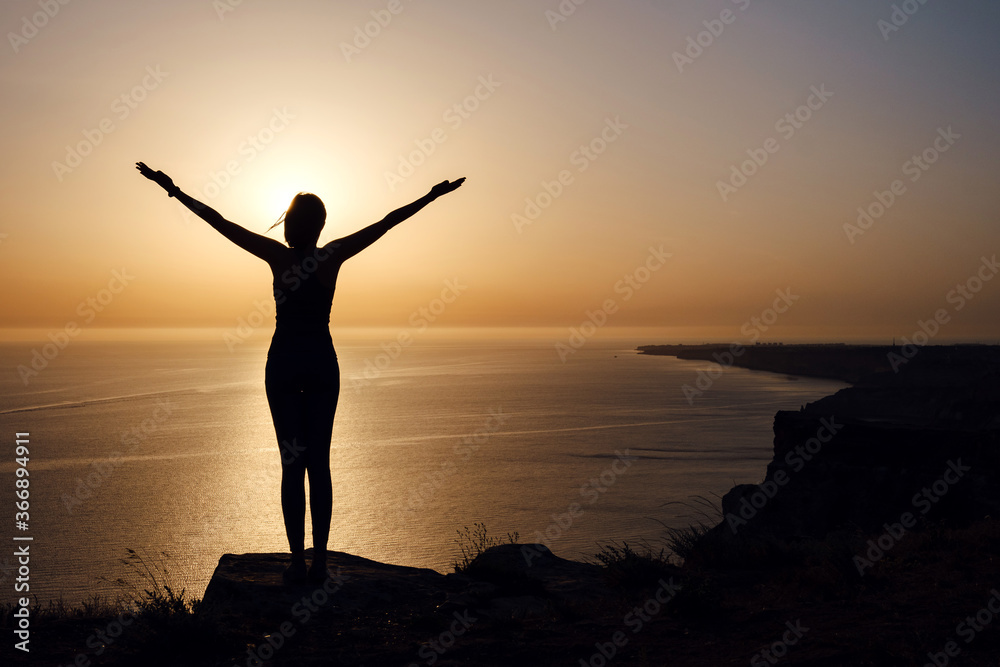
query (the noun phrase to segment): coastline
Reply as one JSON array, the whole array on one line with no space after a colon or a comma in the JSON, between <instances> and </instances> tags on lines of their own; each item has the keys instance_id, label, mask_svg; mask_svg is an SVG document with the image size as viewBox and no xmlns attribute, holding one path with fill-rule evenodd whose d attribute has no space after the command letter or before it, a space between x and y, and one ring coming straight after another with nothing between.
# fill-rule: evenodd
<instances>
[{"instance_id":1,"label":"coastline","mask_svg":"<svg viewBox=\"0 0 1000 667\"><path fill-rule=\"evenodd\" d=\"M901 354L901 348L894 346L876 346L839 343L821 344L770 344L745 346L733 344L660 345L644 345L637 348L640 354L671 356L687 360L700 360L714 362L724 366L734 366L751 370L759 370L790 375L838 380L853 384L865 377L874 373L891 370L891 354Z\"/></svg>"}]
</instances>

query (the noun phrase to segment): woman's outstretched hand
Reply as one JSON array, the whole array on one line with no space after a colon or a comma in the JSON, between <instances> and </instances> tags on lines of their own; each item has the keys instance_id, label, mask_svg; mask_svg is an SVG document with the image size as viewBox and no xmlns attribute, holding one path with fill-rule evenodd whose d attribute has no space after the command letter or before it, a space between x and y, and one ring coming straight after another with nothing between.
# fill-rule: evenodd
<instances>
[{"instance_id":1,"label":"woman's outstretched hand","mask_svg":"<svg viewBox=\"0 0 1000 667\"><path fill-rule=\"evenodd\" d=\"M462 185L466 179L463 177L453 181L444 181L434 186L429 194L436 198L454 191Z\"/></svg>"},{"instance_id":2,"label":"woman's outstretched hand","mask_svg":"<svg viewBox=\"0 0 1000 667\"><path fill-rule=\"evenodd\" d=\"M161 171L154 171L142 162L137 162L136 165L137 170L145 177L153 181L168 191L175 187L174 186L172 179Z\"/></svg>"}]
</instances>

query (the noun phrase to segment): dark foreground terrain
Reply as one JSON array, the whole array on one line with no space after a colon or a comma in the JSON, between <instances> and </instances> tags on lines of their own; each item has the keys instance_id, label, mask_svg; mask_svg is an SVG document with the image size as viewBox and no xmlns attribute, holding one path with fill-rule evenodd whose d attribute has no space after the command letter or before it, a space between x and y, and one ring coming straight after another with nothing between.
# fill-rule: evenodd
<instances>
[{"instance_id":1,"label":"dark foreground terrain","mask_svg":"<svg viewBox=\"0 0 1000 667\"><path fill-rule=\"evenodd\" d=\"M223 555L202 602L194 607L161 599L122 627L107 609L38 614L33 622L31 664L66 665L781 665L1000 665L1000 441L1000 353L996 347L919 347L893 367L895 349L842 346L767 346L763 355L733 355L752 368L844 379L854 385L793 412L779 412L775 418L774 457L761 484L737 486L724 497L720 514L703 526L667 532L665 554L639 552L611 543L593 563L567 562L538 545L478 543L484 550L459 574L382 564L342 553L331 554L331 577L324 586L285 587L280 582L287 554ZM710 360L729 346L677 346L690 358Z\"/></svg>"}]
</instances>

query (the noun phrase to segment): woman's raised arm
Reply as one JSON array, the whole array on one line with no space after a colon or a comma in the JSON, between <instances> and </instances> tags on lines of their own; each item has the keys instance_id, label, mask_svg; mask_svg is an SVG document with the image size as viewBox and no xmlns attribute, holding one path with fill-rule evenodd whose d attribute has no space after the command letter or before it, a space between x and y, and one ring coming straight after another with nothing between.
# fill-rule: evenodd
<instances>
[{"instance_id":1,"label":"woman's raised arm","mask_svg":"<svg viewBox=\"0 0 1000 667\"><path fill-rule=\"evenodd\" d=\"M279 242L248 230L226 219L215 210L181 191L173 182L171 178L161 171L154 171L142 162L137 162L136 167L142 175L158 184L165 189L170 197L174 197L233 243L254 255L268 262L277 259L286 247Z\"/></svg>"},{"instance_id":2,"label":"woman's raised arm","mask_svg":"<svg viewBox=\"0 0 1000 667\"><path fill-rule=\"evenodd\" d=\"M339 256L344 260L357 254L372 244L392 228L410 217L442 195L452 192L461 186L467 180L463 177L453 181L444 181L434 186L428 194L407 205L392 211L381 220L366 227L352 234L328 243L325 247L329 249L335 249Z\"/></svg>"}]
</instances>

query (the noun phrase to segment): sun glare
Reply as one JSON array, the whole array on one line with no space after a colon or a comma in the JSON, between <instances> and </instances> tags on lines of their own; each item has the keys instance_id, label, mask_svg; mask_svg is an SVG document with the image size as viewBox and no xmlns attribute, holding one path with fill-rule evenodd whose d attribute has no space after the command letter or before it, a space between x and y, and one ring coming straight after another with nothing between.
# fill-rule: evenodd
<instances>
[{"instance_id":1,"label":"sun glare","mask_svg":"<svg viewBox=\"0 0 1000 667\"><path fill-rule=\"evenodd\" d=\"M247 198L248 216L247 220L255 220L254 226L261 228L254 230L262 233L276 223L288 208L294 196L303 189L290 182L290 179L272 175L271 177L264 175L257 178L251 189L252 194ZM280 226L270 230L270 235L277 234L280 239Z\"/></svg>"},{"instance_id":2,"label":"sun glare","mask_svg":"<svg viewBox=\"0 0 1000 667\"><path fill-rule=\"evenodd\" d=\"M248 194L247 201L249 220L258 220L257 226L263 225L260 233L272 226L287 209L295 195L301 192L310 192L320 196L327 208L328 218L335 214L332 207L338 199L334 190L337 182L335 176L328 174L329 170L311 169L303 169L300 163L294 169L268 168L254 173L252 181L248 178L247 185ZM279 232L280 226L270 231L270 236Z\"/></svg>"}]
</instances>

